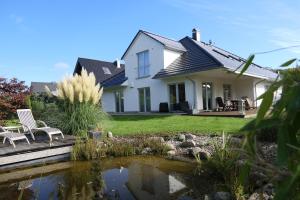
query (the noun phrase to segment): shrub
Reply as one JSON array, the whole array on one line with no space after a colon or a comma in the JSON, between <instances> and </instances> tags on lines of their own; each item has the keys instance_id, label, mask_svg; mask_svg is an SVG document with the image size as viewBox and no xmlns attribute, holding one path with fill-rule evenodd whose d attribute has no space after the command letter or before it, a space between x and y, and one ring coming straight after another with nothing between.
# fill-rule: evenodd
<instances>
[{"instance_id":1,"label":"shrub","mask_svg":"<svg viewBox=\"0 0 300 200\"><path fill-rule=\"evenodd\" d=\"M280 71L280 76L271 84L269 88L260 98L262 102L255 120L255 125L253 128L249 129L246 135L246 143L245 148L251 157L249 160L254 165L253 161L258 159L261 164L265 162L259 158L255 139L258 133L258 130L265 126L268 123L276 124L277 130L277 137L276 142L278 147L277 150L277 162L275 166L271 165L266 165L266 171L272 171L276 186L276 191L275 199L299 199L300 191L300 144L299 140L300 128L300 81L300 68L291 68L289 69ZM280 88L282 88L281 98L273 105L274 92ZM255 56L253 54L248 60L242 70L243 73L250 65ZM292 59L282 64L281 67L288 67L298 59ZM272 112L268 113L269 109Z\"/></svg>"},{"instance_id":2,"label":"shrub","mask_svg":"<svg viewBox=\"0 0 300 200\"><path fill-rule=\"evenodd\" d=\"M16 110L20 108L26 108L26 96L30 95L29 88L26 86L24 81L19 81L15 78L8 80L4 78L0 78L0 120L11 118L12 118L17 115L16 114Z\"/></svg>"},{"instance_id":3,"label":"shrub","mask_svg":"<svg viewBox=\"0 0 300 200\"><path fill-rule=\"evenodd\" d=\"M73 76L65 78L63 81L59 82L57 90L58 96L63 102L61 105L62 111L65 112L64 124L63 129L66 133L83 136L86 136L87 130L91 127L99 127L100 122L107 116L102 110L99 102L101 97L103 93L103 88L100 88L100 84L96 84L96 80L93 73L88 74L86 70L82 68L81 76L77 74ZM103 120L102 123L103 126Z\"/></svg>"},{"instance_id":4,"label":"shrub","mask_svg":"<svg viewBox=\"0 0 300 200\"><path fill-rule=\"evenodd\" d=\"M136 138L128 140L107 140L109 139L97 140L90 139L84 140L78 139L73 147L71 159L76 160L92 160L108 156L115 156L113 157L126 156L139 155L143 154L143 149L148 148L151 150L146 154L159 155L166 155L170 148L162 142L158 140L145 137L140 138Z\"/></svg>"}]
</instances>

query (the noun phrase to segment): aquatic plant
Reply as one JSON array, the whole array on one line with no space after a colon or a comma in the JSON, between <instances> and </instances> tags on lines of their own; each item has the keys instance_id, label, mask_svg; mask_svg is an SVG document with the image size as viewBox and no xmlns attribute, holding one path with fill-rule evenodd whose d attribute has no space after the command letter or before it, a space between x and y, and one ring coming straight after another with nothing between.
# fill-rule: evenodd
<instances>
[{"instance_id":1,"label":"aquatic plant","mask_svg":"<svg viewBox=\"0 0 300 200\"><path fill-rule=\"evenodd\" d=\"M117 157L122 156L128 156L145 154L158 155L166 155L170 148L162 142L158 140L145 137L139 137L141 138L129 139L125 141L120 139L120 141L116 140L105 139L99 140L90 139L84 140L78 139L73 147L71 156L72 160L92 160L109 156ZM145 150L149 150L146 153Z\"/></svg>"}]
</instances>

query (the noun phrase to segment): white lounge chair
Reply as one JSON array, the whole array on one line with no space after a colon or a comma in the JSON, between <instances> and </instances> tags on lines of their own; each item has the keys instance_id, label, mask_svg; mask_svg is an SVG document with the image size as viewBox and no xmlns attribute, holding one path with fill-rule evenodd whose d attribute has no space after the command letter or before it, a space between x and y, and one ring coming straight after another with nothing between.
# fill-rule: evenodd
<instances>
[{"instance_id":1,"label":"white lounge chair","mask_svg":"<svg viewBox=\"0 0 300 200\"><path fill-rule=\"evenodd\" d=\"M11 143L9 144L12 144L15 149L16 146L15 144L14 141L21 140L26 140L28 144L30 144L29 140L27 138L24 134L17 132L19 133L9 131L4 128L0 126L0 137L1 137L5 138L3 140L3 144L5 143L6 139Z\"/></svg>"},{"instance_id":2,"label":"white lounge chair","mask_svg":"<svg viewBox=\"0 0 300 200\"><path fill-rule=\"evenodd\" d=\"M63 139L64 137L64 136L60 129L48 127L46 123L40 120L35 120L30 109L18 109L17 112L20 122L25 132L29 132L33 140L35 140L34 133L39 131L47 133L50 139L50 143L52 143L52 135L61 135ZM41 123L45 127L39 127L37 126L37 122Z\"/></svg>"}]
</instances>

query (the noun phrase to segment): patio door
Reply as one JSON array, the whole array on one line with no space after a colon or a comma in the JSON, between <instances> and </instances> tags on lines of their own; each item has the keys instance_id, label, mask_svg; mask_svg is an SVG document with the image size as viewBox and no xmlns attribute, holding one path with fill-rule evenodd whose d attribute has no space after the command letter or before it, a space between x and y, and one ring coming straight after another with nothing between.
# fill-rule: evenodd
<instances>
[{"instance_id":1,"label":"patio door","mask_svg":"<svg viewBox=\"0 0 300 200\"><path fill-rule=\"evenodd\" d=\"M202 89L203 105L203 110L206 111L211 111L212 109L212 83L210 82L203 82L202 85Z\"/></svg>"},{"instance_id":2,"label":"patio door","mask_svg":"<svg viewBox=\"0 0 300 200\"><path fill-rule=\"evenodd\" d=\"M119 90L120 91L115 91L115 111L118 112L124 112L124 98L123 91Z\"/></svg>"},{"instance_id":3,"label":"patio door","mask_svg":"<svg viewBox=\"0 0 300 200\"><path fill-rule=\"evenodd\" d=\"M140 112L149 112L151 111L151 107L150 92L150 88L148 87L144 88L140 88L138 89L139 95L139 102Z\"/></svg>"},{"instance_id":4,"label":"patio door","mask_svg":"<svg viewBox=\"0 0 300 200\"><path fill-rule=\"evenodd\" d=\"M182 103L184 103L186 101L185 88L185 84L183 83L178 83L174 84L170 84L169 87L170 106L170 108L172 111L177 110L181 109L180 108L179 104Z\"/></svg>"}]
</instances>

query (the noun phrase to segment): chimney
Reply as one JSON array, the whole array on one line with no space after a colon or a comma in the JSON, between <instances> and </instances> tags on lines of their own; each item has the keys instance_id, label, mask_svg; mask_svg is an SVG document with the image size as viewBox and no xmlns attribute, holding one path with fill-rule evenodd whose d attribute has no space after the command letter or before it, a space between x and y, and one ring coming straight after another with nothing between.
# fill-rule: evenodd
<instances>
[{"instance_id":1,"label":"chimney","mask_svg":"<svg viewBox=\"0 0 300 200\"><path fill-rule=\"evenodd\" d=\"M117 60L113 63L118 67L116 68L121 68L121 64L119 59L115 59Z\"/></svg>"},{"instance_id":2,"label":"chimney","mask_svg":"<svg viewBox=\"0 0 300 200\"><path fill-rule=\"evenodd\" d=\"M192 39L197 40L195 41L200 41L200 31L195 28L192 30Z\"/></svg>"}]
</instances>

